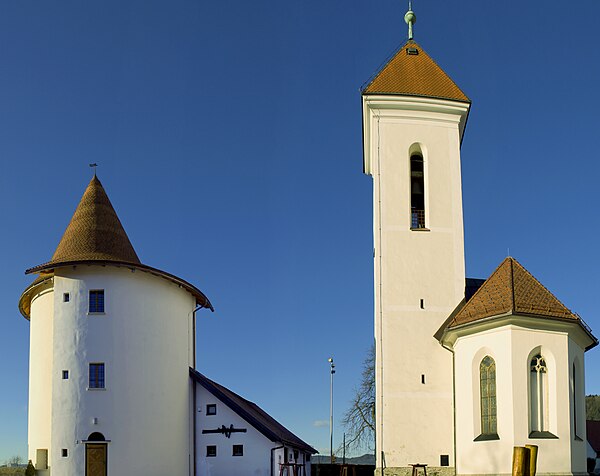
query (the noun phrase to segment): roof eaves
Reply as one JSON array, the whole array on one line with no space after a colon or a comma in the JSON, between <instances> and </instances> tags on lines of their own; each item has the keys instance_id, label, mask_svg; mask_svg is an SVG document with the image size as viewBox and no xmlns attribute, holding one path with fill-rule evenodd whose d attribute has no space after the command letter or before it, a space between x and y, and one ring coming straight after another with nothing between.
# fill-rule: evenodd
<instances>
[{"instance_id":1,"label":"roof eaves","mask_svg":"<svg viewBox=\"0 0 600 476\"><path fill-rule=\"evenodd\" d=\"M126 267L132 269L137 269L166 279L184 288L195 297L199 305L209 309L214 312L214 308L207 296L195 286L187 281L172 274L141 263L135 263L123 261L109 260L82 260L78 261L68 261L55 263L51 262L40 265L26 270L24 274L29 274L43 272L51 273L58 268L80 265L94 265L103 266L108 265L118 267Z\"/></svg>"},{"instance_id":2,"label":"roof eaves","mask_svg":"<svg viewBox=\"0 0 600 476\"><path fill-rule=\"evenodd\" d=\"M292 434L299 441L294 441L276 433L258 420L250 413L231 398L224 390L230 393L248 405L254 407L260 412L262 412L289 432L290 431L286 429L257 405L253 402L249 401L232 391L211 380L196 370L192 368L188 369L193 380L201 384L207 390L212 393L253 426L266 437L273 442L277 442L286 443L290 446L308 451L314 454L319 452L296 436Z\"/></svg>"}]
</instances>

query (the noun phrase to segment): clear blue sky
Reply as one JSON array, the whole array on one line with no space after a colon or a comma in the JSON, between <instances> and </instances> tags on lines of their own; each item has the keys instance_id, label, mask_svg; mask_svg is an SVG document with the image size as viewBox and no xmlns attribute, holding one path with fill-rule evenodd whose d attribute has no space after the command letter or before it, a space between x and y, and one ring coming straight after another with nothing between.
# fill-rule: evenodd
<instances>
[{"instance_id":1,"label":"clear blue sky","mask_svg":"<svg viewBox=\"0 0 600 476\"><path fill-rule=\"evenodd\" d=\"M49 260L90 178L89 162L99 162L99 175L142 261L192 281L210 297L217 311L199 313L198 362L200 371L257 403L316 448L328 451L328 432L329 398L328 356L333 355L337 364L335 405L338 416L345 407L359 378L361 363L373 337L371 178L362 174L360 87L406 38L405 1L273 0L220 2L132 0L34 2L25 0L0 2L0 207L2 272L0 286L0 463L13 454L27 455L28 323L17 311L18 296L32 279L23 270ZM506 255L507 250L600 334L599 160L600 63L598 59L600 1L582 0L571 4L552 0L512 3L483 1L437 2L414 0L416 39L474 101L462 148L467 272L470 277L487 277ZM586 392L600 393L600 351L592 350L587 357ZM336 445L343 433L337 425Z\"/></svg>"}]
</instances>

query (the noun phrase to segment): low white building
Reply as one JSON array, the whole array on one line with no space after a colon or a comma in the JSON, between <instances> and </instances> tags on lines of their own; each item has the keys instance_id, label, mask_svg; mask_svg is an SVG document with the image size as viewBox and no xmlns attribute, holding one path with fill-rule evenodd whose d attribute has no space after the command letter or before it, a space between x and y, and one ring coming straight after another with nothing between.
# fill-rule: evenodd
<instances>
[{"instance_id":1,"label":"low white building","mask_svg":"<svg viewBox=\"0 0 600 476\"><path fill-rule=\"evenodd\" d=\"M285 475L310 476L311 455L317 451L288 430L258 406L206 377L197 371L190 369L190 375L194 383L195 433L194 432L197 468L197 474L209 476L272 476Z\"/></svg>"}]
</instances>

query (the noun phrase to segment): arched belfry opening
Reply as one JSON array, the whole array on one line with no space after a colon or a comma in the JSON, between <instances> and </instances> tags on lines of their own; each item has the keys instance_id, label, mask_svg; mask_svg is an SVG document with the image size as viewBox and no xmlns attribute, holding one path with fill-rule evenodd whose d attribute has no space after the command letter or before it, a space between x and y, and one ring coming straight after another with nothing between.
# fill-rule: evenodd
<instances>
[{"instance_id":1,"label":"arched belfry opening","mask_svg":"<svg viewBox=\"0 0 600 476\"><path fill-rule=\"evenodd\" d=\"M422 149L419 144L415 144L410 149L410 195L411 217L411 229L421 229L426 228L425 205L425 167Z\"/></svg>"}]
</instances>

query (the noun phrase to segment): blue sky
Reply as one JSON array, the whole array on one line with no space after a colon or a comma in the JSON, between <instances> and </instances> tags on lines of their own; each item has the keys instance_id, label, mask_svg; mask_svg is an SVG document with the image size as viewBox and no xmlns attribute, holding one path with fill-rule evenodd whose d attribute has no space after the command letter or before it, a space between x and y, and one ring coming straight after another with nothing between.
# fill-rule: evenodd
<instances>
[{"instance_id":1,"label":"blue sky","mask_svg":"<svg viewBox=\"0 0 600 476\"><path fill-rule=\"evenodd\" d=\"M327 451L329 413L329 356L336 358L336 417L345 408L358 381L361 363L372 341L372 180L362 174L360 87L406 38L405 1L219 1L215 2L134 0L32 2L0 2L0 203L2 266L0 287L0 460L27 452L28 324L17 312L18 297L32 279L23 270L49 260L92 174L87 163L98 162L98 173L142 261L193 282L211 298L217 312L201 312L198 327L198 367L206 375L255 402L316 448ZM509 252L600 334L599 216L595 209L599 201L600 65L597 48L600 1L582 0L572 5L554 0L523 2L513 5L490 1L416 2L415 38L474 101L462 147L463 187L467 272L470 277L487 277ZM587 354L586 393L600 393L600 351ZM336 444L343 434L337 425Z\"/></svg>"}]
</instances>

